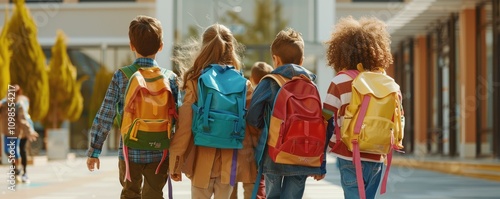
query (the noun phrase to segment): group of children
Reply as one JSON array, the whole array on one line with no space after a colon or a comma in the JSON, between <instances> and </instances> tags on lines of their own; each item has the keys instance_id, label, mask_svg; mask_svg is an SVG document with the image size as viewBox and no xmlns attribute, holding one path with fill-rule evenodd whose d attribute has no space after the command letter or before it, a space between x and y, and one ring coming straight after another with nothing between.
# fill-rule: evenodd
<instances>
[{"instance_id":1,"label":"group of children","mask_svg":"<svg viewBox=\"0 0 500 199\"><path fill-rule=\"evenodd\" d=\"M191 198L235 198L236 186L230 186L233 150L200 146L194 144L192 131L193 105L197 100L198 79L205 68L211 64L227 65L234 66L236 70L241 70L242 66L238 44L230 30L222 24L214 24L207 28L201 37L201 41L195 49L192 58L179 77L172 73L169 77L171 90L176 100L179 114L176 119L175 132L170 142L168 164L159 165L162 157L162 151L130 149L129 153L131 181L124 181L125 170L123 152L119 152L119 170L122 187L121 198L163 198L163 188L167 181L168 174L174 181L182 181L182 173L191 180ZM252 65L251 76L247 82L247 107L245 135L243 142L243 149L238 150L236 182L243 182L245 198L250 198L257 179L262 179L256 189L257 198L302 198L304 192L306 178L311 177L317 180L324 179L326 172L324 164L320 167L311 167L274 163L265 152L261 164L257 165L254 156L254 150L261 139L261 131L266 121L265 110L272 107L280 86L270 79L260 79L268 73L278 74L289 79L295 76L304 76L314 81L315 75L301 66L304 60L304 42L300 33L292 29L279 31L271 46L272 66L261 61ZM350 17L341 19L328 42L327 56L328 64L338 72L343 70L356 69L357 63L362 63L365 70L373 71L387 68L392 62L389 36L382 21L372 18L364 18L358 21ZM98 157L116 115L123 111L124 95L128 80L119 69L114 74L102 105L94 120L90 133L91 139L87 163L88 169L92 171L100 166ZM143 67L157 66L155 59L156 53L162 49L163 45L161 23L156 19L145 16L138 16L130 24L129 31L130 47L137 57L134 64ZM332 79L324 104L324 111L330 114L339 110L340 117L350 100L350 83L353 79L346 75L338 75ZM356 179L352 167L352 154L343 147L335 147L332 152L338 155L340 164L342 186L344 190L345 198L358 198ZM371 170L365 177L367 193L367 198L374 198L380 179L383 159L382 155L362 154L364 170ZM341 116L338 121L329 120L329 125L341 124ZM261 167L263 175L258 177L257 167ZM154 173L158 166L160 173ZM331 138L330 147L335 139Z\"/></svg>"}]
</instances>

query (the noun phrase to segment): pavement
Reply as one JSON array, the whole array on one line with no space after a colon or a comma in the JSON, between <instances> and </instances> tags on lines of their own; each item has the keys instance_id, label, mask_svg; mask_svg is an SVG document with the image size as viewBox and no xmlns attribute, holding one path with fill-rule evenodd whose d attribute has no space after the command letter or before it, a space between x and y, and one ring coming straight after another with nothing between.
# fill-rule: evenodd
<instances>
[{"instance_id":1,"label":"pavement","mask_svg":"<svg viewBox=\"0 0 500 199\"><path fill-rule=\"evenodd\" d=\"M100 170L91 172L86 169L86 157L70 157L66 160L48 161L42 157L35 157L33 165L29 165L28 172L31 182L27 184L16 184L13 191L8 189L8 180L0 180L0 198L5 199L93 199L104 199L119 198L121 187L118 180L118 164L116 155L100 157L101 165ZM376 196L381 199L500 199L500 181L495 181L461 176L403 166L392 166L386 194ZM327 159L328 163L327 167L328 173L324 180L315 181L311 178L307 179L304 199L332 199L343 198L343 193L340 183L340 176L335 164L335 158L329 155ZM186 178L181 182L173 182L173 197L179 199L190 198L190 181ZM4 179L8 179L8 165L0 165L0 173ZM239 199L243 196L241 186L238 190ZM164 192L167 198L167 187Z\"/></svg>"}]
</instances>

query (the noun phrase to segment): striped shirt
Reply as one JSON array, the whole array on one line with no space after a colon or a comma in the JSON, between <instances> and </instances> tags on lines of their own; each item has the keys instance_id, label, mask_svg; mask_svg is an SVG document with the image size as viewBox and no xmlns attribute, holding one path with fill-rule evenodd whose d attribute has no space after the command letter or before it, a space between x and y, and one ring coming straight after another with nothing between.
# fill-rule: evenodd
<instances>
[{"instance_id":1,"label":"striped shirt","mask_svg":"<svg viewBox=\"0 0 500 199\"><path fill-rule=\"evenodd\" d=\"M331 80L323 106L324 110L323 109L324 113L330 117L334 117L334 113L338 113L340 115L335 122L335 125L342 124L343 118L347 106L350 102L352 94L352 89L351 85L353 80L348 74L340 73ZM340 158L352 161L352 153L345 144L341 142L338 147L334 148L331 152ZM361 160L366 161L379 162L383 162L384 158L382 155L377 154L361 153ZM334 134L330 140L331 147L336 141L336 137Z\"/></svg>"},{"instance_id":2,"label":"striped shirt","mask_svg":"<svg viewBox=\"0 0 500 199\"><path fill-rule=\"evenodd\" d=\"M123 106L126 88L129 80L121 70L117 70L114 74L100 109L96 115L90 130L91 142L90 147L87 153L87 156L96 158L100 155L104 142L108 135L113 125L114 119L116 115L116 105L123 115ZM147 150L129 149L129 161L136 163L147 163L160 162L162 157L163 150L155 151ZM177 106L178 104L178 91L177 76L174 74L169 77L170 86ZM134 63L142 67L149 67L158 66L157 62L153 59L147 58L137 58ZM122 138L120 140L119 149L119 158L123 160L124 159L122 150L123 144Z\"/></svg>"}]
</instances>

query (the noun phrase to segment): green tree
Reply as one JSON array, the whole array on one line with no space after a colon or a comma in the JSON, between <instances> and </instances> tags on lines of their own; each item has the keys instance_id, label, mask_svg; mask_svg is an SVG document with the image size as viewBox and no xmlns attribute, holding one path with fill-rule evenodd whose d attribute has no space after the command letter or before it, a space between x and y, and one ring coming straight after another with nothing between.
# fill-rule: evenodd
<instances>
[{"instance_id":1,"label":"green tree","mask_svg":"<svg viewBox=\"0 0 500 199\"><path fill-rule=\"evenodd\" d=\"M248 17L242 16L237 11L229 10L218 19L225 25L242 27L244 31L241 33L233 33L238 42L246 46L248 51L244 52L243 61L244 62L246 77L250 71L249 68L257 61L264 61L270 63L272 61L269 51L269 46L278 32L286 28L289 22L282 15L282 6L281 2L276 0L272 1L266 0L254 0L255 6L253 17L253 19L248 19ZM200 37L199 27L193 25L188 27L188 31L184 37L188 39ZM186 44L179 42L179 44L174 47L174 58L176 52ZM174 39L178 42L180 34L176 33L176 38Z\"/></svg>"},{"instance_id":2,"label":"green tree","mask_svg":"<svg viewBox=\"0 0 500 199\"><path fill-rule=\"evenodd\" d=\"M10 57L12 53L11 52L9 48L10 43L11 45L11 40L7 37L8 27L7 23L8 21L8 14L6 11L5 21L4 26L0 34L0 99L6 97L7 93L8 86L10 82Z\"/></svg>"},{"instance_id":3,"label":"green tree","mask_svg":"<svg viewBox=\"0 0 500 199\"><path fill-rule=\"evenodd\" d=\"M246 45L269 45L274 39L277 33L287 27L288 21L282 17L282 6L279 1L259 0L255 0L254 19L249 20L239 15L239 13L231 10L227 12L227 16L221 20L225 23L239 25L244 26L245 32L241 34L235 34L235 38L240 42Z\"/></svg>"},{"instance_id":4,"label":"green tree","mask_svg":"<svg viewBox=\"0 0 500 199\"><path fill-rule=\"evenodd\" d=\"M26 6L24 0L14 0L15 4L15 8L12 16L8 24L7 23L8 29L7 35L12 41L10 48L12 54L10 62L10 76L12 84L18 84L23 89L24 93L30 100L30 114L33 120L38 121L42 120L46 115L49 108L49 90L46 59L41 47L37 40L37 27Z\"/></svg>"},{"instance_id":5,"label":"green tree","mask_svg":"<svg viewBox=\"0 0 500 199\"><path fill-rule=\"evenodd\" d=\"M282 6L280 1L259 0L255 0L254 19L248 19L231 10L227 12L225 16L221 21L227 24L242 26L245 32L240 33L235 33L235 37L237 41L248 47L243 60L245 67L246 76L249 76L250 68L256 61L263 61L270 63L272 60L269 51L269 47L278 32L286 28L289 20L284 19L282 15ZM252 49L253 51L247 51ZM261 52L265 50L265 53Z\"/></svg>"},{"instance_id":6,"label":"green tree","mask_svg":"<svg viewBox=\"0 0 500 199\"><path fill-rule=\"evenodd\" d=\"M66 41L66 37L62 31L58 31L56 41L52 49L52 56L49 65L49 84L51 89L50 96L50 107L49 112L45 120L46 125L52 128L59 128L64 120L75 121L79 119L83 109L83 98L80 91L82 83L89 77L85 76L77 80L77 76L76 67L71 62L67 53Z\"/></svg>"}]
</instances>

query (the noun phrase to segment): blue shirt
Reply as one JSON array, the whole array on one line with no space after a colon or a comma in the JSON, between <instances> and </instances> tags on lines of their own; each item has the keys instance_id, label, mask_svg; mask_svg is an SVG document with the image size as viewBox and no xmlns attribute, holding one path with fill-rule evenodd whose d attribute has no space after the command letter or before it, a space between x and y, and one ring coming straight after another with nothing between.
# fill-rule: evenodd
<instances>
[{"instance_id":1,"label":"blue shirt","mask_svg":"<svg viewBox=\"0 0 500 199\"><path fill-rule=\"evenodd\" d=\"M93 157L98 158L101 152L103 144L109 133L113 125L114 119L116 115L116 105L118 106L118 110L120 110L120 114L123 114L123 108L126 86L127 88L128 80L123 71L117 70L114 74L100 109L96 115L90 130L91 142L90 147L87 153L87 157ZM136 163L147 163L160 162L163 152L162 150L155 151L147 150L129 149L129 161ZM177 108L179 103L178 90L178 77L173 72L169 79L170 85L176 104ZM143 67L149 67L158 66L157 62L153 59L149 58L137 58L133 64ZM120 140L119 149L119 158L124 159L122 150L123 144L122 138Z\"/></svg>"}]
</instances>

